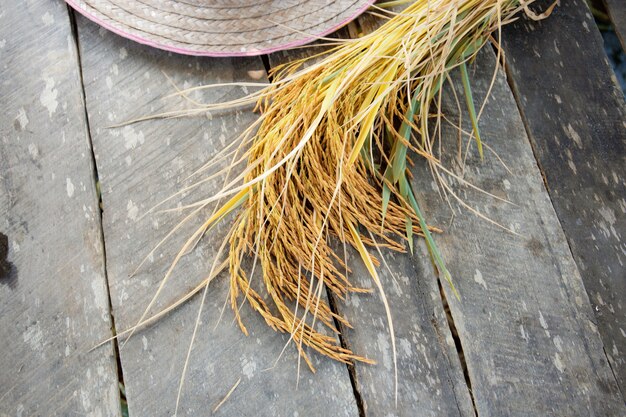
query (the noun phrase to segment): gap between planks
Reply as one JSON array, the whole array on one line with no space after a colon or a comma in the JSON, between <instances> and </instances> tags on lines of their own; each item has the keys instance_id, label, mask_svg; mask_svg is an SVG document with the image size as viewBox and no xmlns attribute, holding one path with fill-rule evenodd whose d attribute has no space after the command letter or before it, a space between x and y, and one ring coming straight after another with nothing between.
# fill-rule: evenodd
<instances>
[{"instance_id":1,"label":"gap between planks","mask_svg":"<svg viewBox=\"0 0 626 417\"><path fill-rule=\"evenodd\" d=\"M361 386L359 382L355 368L354 363L345 365L348 373L353 393L358 411L359 417L366 417L367 415L362 395L360 394ZM336 327L339 332L337 335L342 348L351 349L350 344L345 336L345 326L335 318L333 318ZM341 314L337 306L337 300L325 283L324 285L328 301L328 305L333 314L340 316ZM273 77L271 74L272 67L270 55L265 54L260 56L266 71L267 78L269 83L273 83ZM349 26L358 24L358 19L348 24ZM340 30L339 33L346 34L346 30ZM286 53L290 53L288 50ZM299 53L303 52L295 52Z\"/></svg>"},{"instance_id":2,"label":"gap between planks","mask_svg":"<svg viewBox=\"0 0 626 417\"><path fill-rule=\"evenodd\" d=\"M102 202L101 193L98 185L99 177L97 165L93 146L91 129L86 104L85 88L79 37L75 11L72 7L66 4L71 30L72 44L75 49L77 59L78 71L80 78L81 97L83 105L83 110L91 161L93 184L98 201L97 214L97 221L100 234L100 241L102 246L103 266L109 317L111 324L111 342L113 345L118 383L124 386L124 381L123 370L119 350L119 346L111 299L110 287L107 268L106 247L102 217ZM120 399L124 395L119 385L117 388L120 393ZM120 411L124 414L122 411L122 402L120 402Z\"/></svg>"}]
</instances>

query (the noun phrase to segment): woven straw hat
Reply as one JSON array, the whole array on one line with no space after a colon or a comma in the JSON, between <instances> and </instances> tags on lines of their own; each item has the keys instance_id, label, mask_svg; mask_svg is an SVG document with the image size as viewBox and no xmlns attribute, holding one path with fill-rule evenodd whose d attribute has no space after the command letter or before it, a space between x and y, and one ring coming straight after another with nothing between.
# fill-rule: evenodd
<instances>
[{"instance_id":1,"label":"woven straw hat","mask_svg":"<svg viewBox=\"0 0 626 417\"><path fill-rule=\"evenodd\" d=\"M365 10L375 0L83 0L65 0L77 11L104 27L127 38L162 49L184 54L214 56L244 56L264 54L301 45L310 42L335 30L349 22Z\"/></svg>"}]
</instances>

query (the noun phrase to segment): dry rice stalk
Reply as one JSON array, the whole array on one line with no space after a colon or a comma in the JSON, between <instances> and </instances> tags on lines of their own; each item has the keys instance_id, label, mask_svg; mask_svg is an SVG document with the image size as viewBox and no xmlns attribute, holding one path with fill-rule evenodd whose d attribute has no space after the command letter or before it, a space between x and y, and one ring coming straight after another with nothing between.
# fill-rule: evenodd
<instances>
[{"instance_id":1,"label":"dry rice stalk","mask_svg":"<svg viewBox=\"0 0 626 417\"><path fill-rule=\"evenodd\" d=\"M414 233L424 236L438 272L454 287L409 183L407 164L409 150L425 159L435 173L443 170L434 152L437 135L432 133L430 111L441 99L440 90L452 68L460 67L474 136L482 157L482 146L470 86L465 65L502 25L511 22L520 10L528 10L529 0L417 0L398 14L378 9L376 14L386 14L387 20L379 29L358 39L339 42L312 64L305 59L274 68L271 74L273 82L255 94L227 103L198 107L199 111L256 102L261 114L257 122L242 135L238 148L228 145L235 164L245 158L247 168L217 194L188 206L197 210L213 202L228 198L189 240L181 250L139 323L143 321L179 259L207 230L231 212L239 211L229 233L230 304L240 328L248 334L239 311L245 302L261 314L269 326L278 331L290 334L301 356L313 371L313 367L304 346L341 362L370 361L339 345L335 336L335 321L350 326L344 318L334 313L321 298L325 287L342 300L350 292L364 291L353 286L348 279L349 265L331 244L334 240L357 250L381 293L387 312L392 343L396 345L389 310L376 270L379 261L367 251L367 247L384 247L400 252L405 250L405 241L412 245ZM252 271L246 271L242 263L246 257L254 260ZM315 329L318 321L330 331L330 336ZM253 286L253 278L263 282Z\"/></svg>"},{"instance_id":2,"label":"dry rice stalk","mask_svg":"<svg viewBox=\"0 0 626 417\"><path fill-rule=\"evenodd\" d=\"M368 361L338 345L336 338L316 331L312 324L316 319L335 332L334 319L349 326L345 319L333 313L320 296L324 285L339 298L358 289L351 285L345 273L350 268L329 243L335 240L356 248L376 281L375 267L379 263L364 247L374 245L374 239L389 249L404 251L405 241L412 242L412 233L425 234L437 269L451 282L449 275L432 239L406 176L407 151L411 149L436 167L439 163L433 152L434 139L429 133L429 111L450 69L465 64L486 42L490 34L512 18L521 6L518 1L490 0L434 0L414 2L375 31L357 40L341 43L315 64L303 69L304 59L277 67L272 72L274 82L258 94L258 107L261 113L260 125L246 154L249 169L239 184L226 192L236 193L229 204L242 203L230 239L231 305L241 329L247 331L241 318L239 301L242 296L275 330L290 333L305 362L313 369L303 344L340 362ZM263 286L269 296L263 297L250 284L251 277L242 266L242 257L251 255L260 265ZM468 103L479 151L483 154L468 84Z\"/></svg>"}]
</instances>

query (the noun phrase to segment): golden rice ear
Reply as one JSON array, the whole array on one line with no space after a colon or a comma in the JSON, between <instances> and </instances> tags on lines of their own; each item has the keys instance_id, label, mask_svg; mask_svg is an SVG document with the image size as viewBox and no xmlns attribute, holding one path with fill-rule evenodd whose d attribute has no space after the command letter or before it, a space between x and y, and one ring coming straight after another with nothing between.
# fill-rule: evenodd
<instances>
[{"instance_id":1,"label":"golden rice ear","mask_svg":"<svg viewBox=\"0 0 626 417\"><path fill-rule=\"evenodd\" d=\"M231 180L217 193L184 207L194 211L181 221L181 225L209 204L225 200L181 248L141 318L127 333L163 315L147 316L179 260L208 230L235 210L239 210L228 234L228 261L214 267L230 269L230 303L242 332L247 333L241 310L248 304L276 331L286 333L312 371L307 347L343 363L372 362L339 345L337 322L349 327L349 322L326 304L327 291L341 300L350 292L366 292L350 284L348 262L333 248L332 241L354 247L359 253L384 301L395 355L395 344L391 315L376 271L379 261L367 251L367 246L405 252L405 241L411 241L414 233L424 237L436 270L455 288L431 232L439 231L429 226L418 204L418 191L410 187L410 153L420 156L429 165L439 183L458 199L439 175L440 171L456 178L435 156L437 133L429 124L431 107L439 108L440 91L451 70L460 67L474 132L481 153L482 148L472 96L465 62L472 59L492 33L533 1L507 0L435 0L412 2L402 13L390 13L382 26L363 37L333 46L329 52L274 68L272 83L255 93L228 102L201 106L191 113L255 104L262 115L222 157L234 154L234 165L246 161L246 168ZM158 115L164 117L177 117L190 114L189 110ZM215 271L192 292L205 290ZM242 259L249 258L253 267L247 271ZM165 311L180 305L188 294ZM198 190L191 185L182 192ZM376 14L387 13L377 7ZM176 227L159 245L180 227ZM400 3L392 0L386 6Z\"/></svg>"},{"instance_id":2,"label":"golden rice ear","mask_svg":"<svg viewBox=\"0 0 626 417\"><path fill-rule=\"evenodd\" d=\"M357 249L384 299L384 293L376 274L377 259L367 253L366 246L383 246L403 252L406 240L412 240L414 231L424 236L436 269L452 284L452 279L438 250L407 177L407 162L411 150L423 157L435 170L443 169L433 151L436 137L429 129L429 112L449 71L460 66L475 135L481 154L482 149L466 64L485 43L491 33L521 9L518 1L488 0L440 0L432 2L413 2L402 13L394 14L377 30L358 39L335 46L327 56L315 56L314 61L301 60L275 68L272 72L273 83L257 95L261 112L259 127L246 154L249 168L237 189L248 189L250 193L232 230L230 252L231 278L231 304L241 328L246 331L239 311L246 303L261 314L269 325L279 331L289 333L298 350L309 364L303 345L342 362L366 359L340 347L337 340L316 330L319 323L333 334L336 330L333 320L346 321L330 310L324 300L326 287L339 296L355 290L338 266L345 264L329 243L334 239ZM250 256L257 267L258 277L247 277L240 264L243 254ZM390 334L393 340L393 325L389 319Z\"/></svg>"}]
</instances>

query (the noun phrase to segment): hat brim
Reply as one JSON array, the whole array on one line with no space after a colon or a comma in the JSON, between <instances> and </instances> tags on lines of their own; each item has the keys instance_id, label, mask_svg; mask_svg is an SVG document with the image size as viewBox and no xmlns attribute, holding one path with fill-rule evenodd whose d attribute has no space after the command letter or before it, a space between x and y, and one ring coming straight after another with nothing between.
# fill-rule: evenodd
<instances>
[{"instance_id":1,"label":"hat brim","mask_svg":"<svg viewBox=\"0 0 626 417\"><path fill-rule=\"evenodd\" d=\"M366 10L376 0L346 0L326 1L321 6L319 0L263 0L251 5L249 0L215 0L213 5L195 4L191 1L160 0L158 6L150 4L150 0L65 0L69 5L89 19L112 32L142 44L181 54L200 56L253 56L266 54L307 44L344 26ZM245 5L230 8L228 3L241 3ZM261 6L265 12L259 14Z\"/></svg>"}]
</instances>

